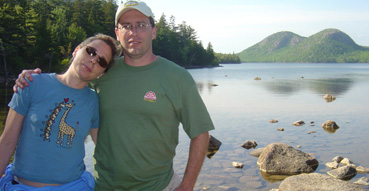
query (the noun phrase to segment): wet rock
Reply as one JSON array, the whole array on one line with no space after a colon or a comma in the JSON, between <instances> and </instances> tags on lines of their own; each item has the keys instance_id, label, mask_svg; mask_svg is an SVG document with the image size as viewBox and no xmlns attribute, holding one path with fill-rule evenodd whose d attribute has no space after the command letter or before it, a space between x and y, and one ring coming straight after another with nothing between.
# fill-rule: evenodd
<instances>
[{"instance_id":1,"label":"wet rock","mask_svg":"<svg viewBox=\"0 0 369 191\"><path fill-rule=\"evenodd\" d=\"M259 157L262 152L263 152L264 148L260 148L255 150L254 150L249 153L251 155L257 157Z\"/></svg>"},{"instance_id":2,"label":"wet rock","mask_svg":"<svg viewBox=\"0 0 369 191\"><path fill-rule=\"evenodd\" d=\"M338 128L339 130L339 126L335 123L337 122L330 120L328 120L321 125L321 126L326 132L331 133L335 133Z\"/></svg>"},{"instance_id":3,"label":"wet rock","mask_svg":"<svg viewBox=\"0 0 369 191\"><path fill-rule=\"evenodd\" d=\"M289 177L282 181L282 182L279 186L279 190L288 191L305 191L309 190L320 191L366 191L358 185L345 181L340 180L329 176L317 173L314 173L310 174L305 174L297 175Z\"/></svg>"},{"instance_id":4,"label":"wet rock","mask_svg":"<svg viewBox=\"0 0 369 191\"><path fill-rule=\"evenodd\" d=\"M361 167L363 166L359 166L357 167L356 168L357 172L362 174L367 173L369 173L369 168Z\"/></svg>"},{"instance_id":5,"label":"wet rock","mask_svg":"<svg viewBox=\"0 0 369 191\"><path fill-rule=\"evenodd\" d=\"M354 165L354 164L350 159L346 158L343 159L339 162L343 165Z\"/></svg>"},{"instance_id":6,"label":"wet rock","mask_svg":"<svg viewBox=\"0 0 369 191\"><path fill-rule=\"evenodd\" d=\"M332 161L337 161L335 162L340 163L344 158L341 156L337 156L333 158Z\"/></svg>"},{"instance_id":7,"label":"wet rock","mask_svg":"<svg viewBox=\"0 0 369 191\"><path fill-rule=\"evenodd\" d=\"M208 147L207 156L209 159L212 158L219 149L222 143L222 142L217 139L211 135L209 137L209 143Z\"/></svg>"},{"instance_id":8,"label":"wet rock","mask_svg":"<svg viewBox=\"0 0 369 191\"><path fill-rule=\"evenodd\" d=\"M353 183L361 185L369 186L369 179L365 177L363 177L361 178L355 182Z\"/></svg>"},{"instance_id":9,"label":"wet rock","mask_svg":"<svg viewBox=\"0 0 369 191\"><path fill-rule=\"evenodd\" d=\"M278 120L272 119L268 121L271 123L278 123Z\"/></svg>"},{"instance_id":10,"label":"wet rock","mask_svg":"<svg viewBox=\"0 0 369 191\"><path fill-rule=\"evenodd\" d=\"M333 101L337 98L335 96L330 94L325 94L327 95L323 95L325 96L323 97L326 102L328 103Z\"/></svg>"},{"instance_id":11,"label":"wet rock","mask_svg":"<svg viewBox=\"0 0 369 191\"><path fill-rule=\"evenodd\" d=\"M245 142L240 146L246 149L249 149L254 148L258 145L257 144L255 141L247 141Z\"/></svg>"},{"instance_id":12,"label":"wet rock","mask_svg":"<svg viewBox=\"0 0 369 191\"><path fill-rule=\"evenodd\" d=\"M336 169L339 168L339 163L336 161L332 161L334 162L329 162L325 164L326 166L332 169Z\"/></svg>"},{"instance_id":13,"label":"wet rock","mask_svg":"<svg viewBox=\"0 0 369 191\"><path fill-rule=\"evenodd\" d=\"M241 168L241 170L244 166L245 165L239 162L234 162L233 160L232 165L233 167L237 168Z\"/></svg>"},{"instance_id":14,"label":"wet rock","mask_svg":"<svg viewBox=\"0 0 369 191\"><path fill-rule=\"evenodd\" d=\"M343 166L345 167L340 167L334 170L330 171L327 172L327 174L335 178L343 180L350 180L351 178L355 177L357 173L356 169L351 166Z\"/></svg>"},{"instance_id":15,"label":"wet rock","mask_svg":"<svg viewBox=\"0 0 369 191\"><path fill-rule=\"evenodd\" d=\"M303 173L310 173L315 171L319 164L319 163L315 158L308 154L294 148L286 144L282 143L273 143L268 145L260 155L258 159L257 163L261 171L265 172L272 175L293 175Z\"/></svg>"},{"instance_id":16,"label":"wet rock","mask_svg":"<svg viewBox=\"0 0 369 191\"><path fill-rule=\"evenodd\" d=\"M305 122L301 120L300 120L298 121L297 121L293 123L292 124L296 126L301 126L305 124Z\"/></svg>"},{"instance_id":17,"label":"wet rock","mask_svg":"<svg viewBox=\"0 0 369 191\"><path fill-rule=\"evenodd\" d=\"M284 128L279 128L276 130L280 131L284 131Z\"/></svg>"}]
</instances>

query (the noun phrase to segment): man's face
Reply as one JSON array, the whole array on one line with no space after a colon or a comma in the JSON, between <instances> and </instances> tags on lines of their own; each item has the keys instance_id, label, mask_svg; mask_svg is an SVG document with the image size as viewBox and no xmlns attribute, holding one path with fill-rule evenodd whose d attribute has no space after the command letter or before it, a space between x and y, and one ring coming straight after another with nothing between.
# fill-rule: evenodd
<instances>
[{"instance_id":1,"label":"man's face","mask_svg":"<svg viewBox=\"0 0 369 191\"><path fill-rule=\"evenodd\" d=\"M156 27L152 28L148 17L144 15L140 12L136 10L129 10L124 13L120 18L116 29L115 30L118 41L122 44L124 51L124 56L127 56L131 58L141 58L146 55L152 54L152 41L156 36ZM138 26L147 26L141 28Z\"/></svg>"}]
</instances>

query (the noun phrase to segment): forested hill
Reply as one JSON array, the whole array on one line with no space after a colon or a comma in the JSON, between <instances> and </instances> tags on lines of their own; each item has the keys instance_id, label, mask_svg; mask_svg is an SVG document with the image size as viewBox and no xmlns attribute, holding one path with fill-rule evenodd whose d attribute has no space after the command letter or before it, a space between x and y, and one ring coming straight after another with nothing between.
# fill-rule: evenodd
<instances>
[{"instance_id":1,"label":"forested hill","mask_svg":"<svg viewBox=\"0 0 369 191\"><path fill-rule=\"evenodd\" d=\"M295 62L326 63L369 63L369 47L359 46L345 33L337 29L326 29L309 37L303 37L294 33L285 31L276 33L269 36L260 42L246 49L239 53L240 58L242 62Z\"/></svg>"}]
</instances>

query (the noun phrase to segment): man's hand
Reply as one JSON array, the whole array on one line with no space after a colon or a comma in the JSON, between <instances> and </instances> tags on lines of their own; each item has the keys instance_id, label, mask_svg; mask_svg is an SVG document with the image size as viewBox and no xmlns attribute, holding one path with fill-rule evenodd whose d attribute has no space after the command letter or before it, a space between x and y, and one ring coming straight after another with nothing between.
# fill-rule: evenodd
<instances>
[{"instance_id":1,"label":"man's hand","mask_svg":"<svg viewBox=\"0 0 369 191\"><path fill-rule=\"evenodd\" d=\"M24 88L24 86L28 87L29 85L29 84L26 79L26 77L29 81L33 81L33 79L31 75L33 73L41 73L41 69L39 68L37 68L33 70L23 70L19 75L15 82L15 85L13 86L13 90L16 94L17 90L17 86L18 87L22 89Z\"/></svg>"}]
</instances>

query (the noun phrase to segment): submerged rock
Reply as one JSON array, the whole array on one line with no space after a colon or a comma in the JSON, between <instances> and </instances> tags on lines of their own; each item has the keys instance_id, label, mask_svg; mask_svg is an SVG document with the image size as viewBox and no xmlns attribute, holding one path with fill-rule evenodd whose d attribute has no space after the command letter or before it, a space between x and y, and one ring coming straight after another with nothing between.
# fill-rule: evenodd
<instances>
[{"instance_id":1,"label":"submerged rock","mask_svg":"<svg viewBox=\"0 0 369 191\"><path fill-rule=\"evenodd\" d=\"M279 186L279 190L288 191L305 191L309 190L316 191L366 191L358 185L345 181L337 179L334 178L329 176L317 173L313 173L311 174L304 174L292 176L285 179Z\"/></svg>"},{"instance_id":2,"label":"submerged rock","mask_svg":"<svg viewBox=\"0 0 369 191\"><path fill-rule=\"evenodd\" d=\"M264 148L260 148L255 150L254 150L249 153L251 155L257 157L259 157L262 152L263 152Z\"/></svg>"},{"instance_id":3,"label":"submerged rock","mask_svg":"<svg viewBox=\"0 0 369 191\"><path fill-rule=\"evenodd\" d=\"M293 147L283 143L273 143L268 145L260 155L258 159L257 163L261 171L274 175L293 175L303 173L310 173L315 171L319 164L319 163L315 158L308 154L294 148Z\"/></svg>"},{"instance_id":4,"label":"submerged rock","mask_svg":"<svg viewBox=\"0 0 369 191\"><path fill-rule=\"evenodd\" d=\"M240 146L246 149L249 149L254 148L258 145L257 144L255 141L247 141L245 142Z\"/></svg>"}]
</instances>

